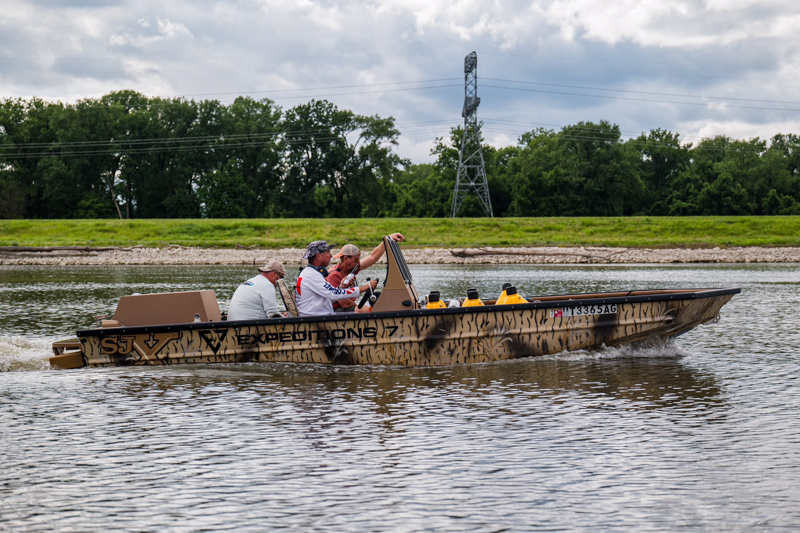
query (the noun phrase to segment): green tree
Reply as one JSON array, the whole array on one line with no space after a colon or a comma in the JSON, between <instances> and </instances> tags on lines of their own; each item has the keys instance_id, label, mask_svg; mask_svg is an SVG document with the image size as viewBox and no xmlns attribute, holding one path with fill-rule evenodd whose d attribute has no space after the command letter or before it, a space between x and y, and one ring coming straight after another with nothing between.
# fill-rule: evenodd
<instances>
[{"instance_id":1,"label":"green tree","mask_svg":"<svg viewBox=\"0 0 800 533\"><path fill-rule=\"evenodd\" d=\"M118 218L123 218L119 199L120 188L119 175L124 159L124 153L117 142L120 136L121 113L117 110L110 109L97 100L87 99L66 108L51 120L51 130L58 142L54 143L64 161L64 168L54 166L43 170L49 170L51 174L58 170L57 177L48 179L52 192L51 198L64 193L76 207L84 195L91 196L91 204L97 204L97 197L104 197L109 207L113 209ZM68 193L69 188L73 190L73 194ZM60 185L54 182L61 181Z\"/></svg>"},{"instance_id":2,"label":"green tree","mask_svg":"<svg viewBox=\"0 0 800 533\"><path fill-rule=\"evenodd\" d=\"M636 154L638 160L637 171L640 175L646 189L642 211L654 215L667 215L669 209L666 200L673 185L679 177L689 169L691 161L691 144L681 145L679 135L662 129L653 129L647 135L643 134L636 138L629 139L626 143L627 148Z\"/></svg>"},{"instance_id":3,"label":"green tree","mask_svg":"<svg viewBox=\"0 0 800 533\"><path fill-rule=\"evenodd\" d=\"M559 133L545 129L533 130L520 137L520 150L509 159L508 171L512 192L509 213L518 216L612 216L636 214L644 208L645 186L638 173L639 154L620 142L619 127L603 121L598 124L583 122L563 128Z\"/></svg>"},{"instance_id":4,"label":"green tree","mask_svg":"<svg viewBox=\"0 0 800 533\"><path fill-rule=\"evenodd\" d=\"M284 122L285 165L287 169L284 178L280 210L287 216L319 216L356 217L370 214L374 216L381 212L381 189L404 161L392 151L397 144L399 133L394 126L394 119L362 116L338 108L330 102L313 100L309 103L297 106L287 111ZM319 195L314 192L317 187L330 188L331 195Z\"/></svg>"},{"instance_id":5,"label":"green tree","mask_svg":"<svg viewBox=\"0 0 800 533\"><path fill-rule=\"evenodd\" d=\"M450 213L454 184L454 177L452 182L442 177L435 165L423 164L421 165L410 165L398 177L396 183L397 190L392 208L388 215L395 217L448 217Z\"/></svg>"},{"instance_id":6,"label":"green tree","mask_svg":"<svg viewBox=\"0 0 800 533\"><path fill-rule=\"evenodd\" d=\"M229 159L235 158L248 186L254 193L254 199L247 214L251 217L261 217L268 211L270 204L281 204L280 196L282 151L280 144L280 136L282 132L281 111L270 99L255 100L248 97L238 97L225 110L222 120L225 141L219 147Z\"/></svg>"},{"instance_id":7,"label":"green tree","mask_svg":"<svg viewBox=\"0 0 800 533\"><path fill-rule=\"evenodd\" d=\"M124 145L125 153L120 179L124 184L128 217L153 218L191 217L200 215L199 204L195 190L202 176L221 164L220 157L214 153L213 148L221 133L221 127L204 128L199 116L202 108L215 110L219 102L211 101L202 106L194 101L180 98L167 99L155 98L142 100L133 95L115 93L110 101L112 105L126 110L126 136Z\"/></svg>"},{"instance_id":8,"label":"green tree","mask_svg":"<svg viewBox=\"0 0 800 533\"><path fill-rule=\"evenodd\" d=\"M789 195L785 195L778 193L775 189L771 189L762 202L761 206L763 214L768 215L795 215L800 214L800 203L793 197Z\"/></svg>"},{"instance_id":9,"label":"green tree","mask_svg":"<svg viewBox=\"0 0 800 533\"><path fill-rule=\"evenodd\" d=\"M672 215L744 215L761 214L765 205L763 202L770 190L788 182L789 178L781 162L776 158L765 157L766 143L757 138L746 141L732 139L725 136L716 136L699 142L691 152L691 166L674 182L666 202Z\"/></svg>"},{"instance_id":10,"label":"green tree","mask_svg":"<svg viewBox=\"0 0 800 533\"><path fill-rule=\"evenodd\" d=\"M580 195L585 178L570 172L569 169L576 167L577 163L570 160L575 156L563 150L557 132L540 128L522 135L519 141L520 149L516 157L509 162L509 169L514 178L512 185L512 200L509 212L514 216L561 216L584 213L583 200Z\"/></svg>"},{"instance_id":11,"label":"green tree","mask_svg":"<svg viewBox=\"0 0 800 533\"><path fill-rule=\"evenodd\" d=\"M254 192L249 188L241 170L239 160L232 159L220 170L206 174L202 180L198 192L202 207L203 217L208 218L245 218L250 206L254 200Z\"/></svg>"},{"instance_id":12,"label":"green tree","mask_svg":"<svg viewBox=\"0 0 800 533\"><path fill-rule=\"evenodd\" d=\"M17 200L5 212L5 216L17 216L22 211L24 218L48 218L49 208L43 200L44 188L38 169L40 161L58 154L53 145L57 138L50 126L52 119L64 111L63 105L56 103L48 103L36 97L28 101L20 99L5 99L0 106L0 171L3 175L3 189Z\"/></svg>"},{"instance_id":13,"label":"green tree","mask_svg":"<svg viewBox=\"0 0 800 533\"><path fill-rule=\"evenodd\" d=\"M755 207L750 200L750 196L741 184L735 181L728 172L723 172L711 183L707 183L697 195L697 206L701 215L739 215L752 213Z\"/></svg>"},{"instance_id":14,"label":"green tree","mask_svg":"<svg viewBox=\"0 0 800 533\"><path fill-rule=\"evenodd\" d=\"M558 135L560 147L570 156L567 171L576 178L580 179L581 189L579 193L584 198L583 213L574 213L596 216L612 216L631 215L641 212L645 195L645 187L637 171L637 155L621 143L619 126L602 121L600 123L584 122L563 128Z\"/></svg>"}]
</instances>

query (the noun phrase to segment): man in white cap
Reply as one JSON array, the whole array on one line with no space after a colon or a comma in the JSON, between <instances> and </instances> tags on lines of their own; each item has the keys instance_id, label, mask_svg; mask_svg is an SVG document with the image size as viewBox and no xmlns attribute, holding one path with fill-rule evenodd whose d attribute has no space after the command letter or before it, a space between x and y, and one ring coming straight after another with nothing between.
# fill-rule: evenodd
<instances>
[{"instance_id":1,"label":"man in white cap","mask_svg":"<svg viewBox=\"0 0 800 533\"><path fill-rule=\"evenodd\" d=\"M356 298L367 289L368 284L358 287L352 287L344 289L334 287L325 280L328 275L327 267L333 257L330 251L333 246L322 240L309 243L303 258L308 260L308 265L301 272L297 280L296 291L296 303L300 316L308 316L333 314L332 302L344 299ZM369 284L374 288L377 284L377 280L372 280Z\"/></svg>"},{"instance_id":2,"label":"man in white cap","mask_svg":"<svg viewBox=\"0 0 800 533\"><path fill-rule=\"evenodd\" d=\"M236 290L229 306L228 321L241 320L255 320L282 316L278 307L275 290L278 280L285 277L285 269L281 262L273 260L267 263L264 267L258 268L259 274L241 284Z\"/></svg>"},{"instance_id":3,"label":"man in white cap","mask_svg":"<svg viewBox=\"0 0 800 533\"><path fill-rule=\"evenodd\" d=\"M360 258L361 251L353 244L346 244L334 258L340 258L340 262L330 270L327 280L332 286L339 288L347 288L356 286L357 282L355 277L358 272L375 264L385 253L384 243L382 242L364 259ZM361 310L357 309L356 299L344 299L333 303L334 313L368 311L366 306ZM405 240L404 236L398 232L388 236L398 243Z\"/></svg>"}]
</instances>

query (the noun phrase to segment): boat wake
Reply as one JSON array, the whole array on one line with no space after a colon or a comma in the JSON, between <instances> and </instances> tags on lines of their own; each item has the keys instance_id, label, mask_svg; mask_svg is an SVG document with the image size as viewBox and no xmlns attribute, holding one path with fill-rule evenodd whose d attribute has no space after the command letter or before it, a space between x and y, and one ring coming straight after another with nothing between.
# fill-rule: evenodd
<instances>
[{"instance_id":1,"label":"boat wake","mask_svg":"<svg viewBox=\"0 0 800 533\"><path fill-rule=\"evenodd\" d=\"M53 356L51 345L52 341L28 339L18 336L0 336L0 372L40 371L50 369L49 357Z\"/></svg>"},{"instance_id":2,"label":"boat wake","mask_svg":"<svg viewBox=\"0 0 800 533\"><path fill-rule=\"evenodd\" d=\"M568 352L562 352L537 358L541 359L569 361L633 358L677 358L686 356L689 352L680 347L676 340L671 339L653 340L614 347L605 347L589 350L580 350Z\"/></svg>"}]
</instances>

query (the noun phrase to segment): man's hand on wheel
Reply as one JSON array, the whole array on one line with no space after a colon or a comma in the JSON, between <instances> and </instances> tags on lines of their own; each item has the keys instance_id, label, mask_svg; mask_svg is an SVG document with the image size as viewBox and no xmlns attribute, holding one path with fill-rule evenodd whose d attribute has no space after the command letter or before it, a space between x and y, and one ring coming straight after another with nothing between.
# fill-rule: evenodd
<instances>
[{"instance_id":1,"label":"man's hand on wheel","mask_svg":"<svg viewBox=\"0 0 800 533\"><path fill-rule=\"evenodd\" d=\"M370 289L367 288L370 287L374 290L376 288L378 281L377 279L373 279L359 287L360 291L362 294Z\"/></svg>"}]
</instances>

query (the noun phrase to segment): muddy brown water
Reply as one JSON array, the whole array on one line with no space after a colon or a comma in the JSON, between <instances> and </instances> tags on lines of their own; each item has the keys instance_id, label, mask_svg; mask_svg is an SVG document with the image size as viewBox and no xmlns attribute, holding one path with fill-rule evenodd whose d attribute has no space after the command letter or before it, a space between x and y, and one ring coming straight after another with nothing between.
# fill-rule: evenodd
<instances>
[{"instance_id":1,"label":"muddy brown water","mask_svg":"<svg viewBox=\"0 0 800 533\"><path fill-rule=\"evenodd\" d=\"M124 294L214 288L224 309L238 282L253 274L240 267L0 267L0 531L182 531L213 530L260 531L275 529L342 531L760 530L781 531L800 529L800 265L592 266L412 266L420 293L437 288L448 300L475 286L485 297L495 296L503 282L510 281L525 295L654 288L741 287L744 291L724 307L720 323L696 329L665 345L602 350L463 367L416 368L262 364L54 370L48 368L49 343L92 325L94 315L112 314L116 299ZM378 268L361 275L382 276Z\"/></svg>"}]
</instances>

